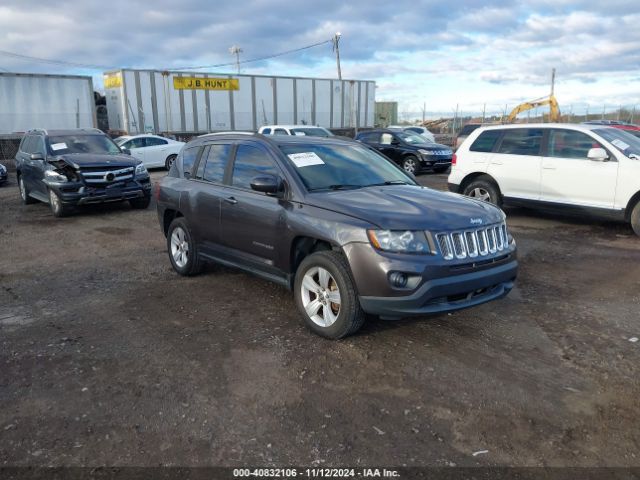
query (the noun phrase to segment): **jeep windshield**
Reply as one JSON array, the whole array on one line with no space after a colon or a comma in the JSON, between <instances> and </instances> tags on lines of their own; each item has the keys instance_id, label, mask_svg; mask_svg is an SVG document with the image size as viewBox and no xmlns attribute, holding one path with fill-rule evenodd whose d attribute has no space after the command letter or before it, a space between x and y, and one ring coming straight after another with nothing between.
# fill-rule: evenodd
<instances>
[{"instance_id":1,"label":"jeep windshield","mask_svg":"<svg viewBox=\"0 0 640 480\"><path fill-rule=\"evenodd\" d=\"M353 145L316 145L312 144L302 145L298 144L294 145L285 144L279 146L309 191L348 189L355 189L378 185L390 185L401 184L416 185L416 182L384 157L364 147Z\"/></svg>"},{"instance_id":2,"label":"jeep windshield","mask_svg":"<svg viewBox=\"0 0 640 480\"><path fill-rule=\"evenodd\" d=\"M612 144L627 157L634 156L640 160L640 138L637 137L626 131L615 128L594 129L593 132L597 134Z\"/></svg>"},{"instance_id":3,"label":"jeep windshield","mask_svg":"<svg viewBox=\"0 0 640 480\"><path fill-rule=\"evenodd\" d=\"M110 139L103 135L61 135L59 136L50 136L48 139L48 149L50 155L81 154L121 154L122 152L118 146Z\"/></svg>"}]
</instances>

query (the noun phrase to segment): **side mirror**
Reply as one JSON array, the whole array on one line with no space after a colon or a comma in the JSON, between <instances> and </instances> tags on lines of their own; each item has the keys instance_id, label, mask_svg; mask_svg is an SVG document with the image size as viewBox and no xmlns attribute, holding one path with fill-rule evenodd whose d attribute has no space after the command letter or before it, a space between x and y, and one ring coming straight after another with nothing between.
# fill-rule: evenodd
<instances>
[{"instance_id":1,"label":"side mirror","mask_svg":"<svg viewBox=\"0 0 640 480\"><path fill-rule=\"evenodd\" d=\"M591 148L588 152L587 157L588 159L593 161L604 162L609 160L609 156L607 152L604 148Z\"/></svg>"},{"instance_id":2,"label":"side mirror","mask_svg":"<svg viewBox=\"0 0 640 480\"><path fill-rule=\"evenodd\" d=\"M261 176L255 177L250 182L251 189L260 192L265 193L268 195L274 195L282 191L284 187L284 185L281 178L275 176L269 175L265 175Z\"/></svg>"},{"instance_id":3,"label":"side mirror","mask_svg":"<svg viewBox=\"0 0 640 480\"><path fill-rule=\"evenodd\" d=\"M123 148L121 149L123 153L127 155L131 155L131 153L130 149L126 148Z\"/></svg>"},{"instance_id":4,"label":"side mirror","mask_svg":"<svg viewBox=\"0 0 640 480\"><path fill-rule=\"evenodd\" d=\"M44 160L44 156L40 153L33 153L31 154L30 155L30 159L33 160Z\"/></svg>"},{"instance_id":5,"label":"side mirror","mask_svg":"<svg viewBox=\"0 0 640 480\"><path fill-rule=\"evenodd\" d=\"M394 138L393 140L392 138L391 145L395 146L400 145L400 141L398 141L398 140Z\"/></svg>"}]
</instances>

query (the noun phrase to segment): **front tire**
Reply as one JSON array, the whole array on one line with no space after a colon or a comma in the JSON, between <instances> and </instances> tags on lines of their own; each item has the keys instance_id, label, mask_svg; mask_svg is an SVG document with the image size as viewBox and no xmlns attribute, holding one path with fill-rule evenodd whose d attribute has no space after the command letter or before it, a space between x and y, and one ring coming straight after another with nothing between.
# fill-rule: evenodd
<instances>
[{"instance_id":1,"label":"front tire","mask_svg":"<svg viewBox=\"0 0 640 480\"><path fill-rule=\"evenodd\" d=\"M59 195L55 191L50 189L49 192L49 201L52 212L54 216L59 218L63 217L68 216L71 211L71 208L63 203Z\"/></svg>"},{"instance_id":2,"label":"front tire","mask_svg":"<svg viewBox=\"0 0 640 480\"><path fill-rule=\"evenodd\" d=\"M166 170L170 170L175 161L175 160L177 157L177 155L172 155L168 156L165 162L165 166Z\"/></svg>"},{"instance_id":3,"label":"front tire","mask_svg":"<svg viewBox=\"0 0 640 480\"><path fill-rule=\"evenodd\" d=\"M194 241L187 223L183 216L173 220L169 227L167 235L167 245L170 261L175 271L182 276L194 276L201 272L203 267L203 263L198 252L198 248Z\"/></svg>"},{"instance_id":4,"label":"front tire","mask_svg":"<svg viewBox=\"0 0 640 480\"><path fill-rule=\"evenodd\" d=\"M492 181L485 177L478 177L464 187L463 194L472 198L488 202L500 207L502 202L498 186Z\"/></svg>"},{"instance_id":5,"label":"front tire","mask_svg":"<svg viewBox=\"0 0 640 480\"><path fill-rule=\"evenodd\" d=\"M404 171L413 175L417 173L419 165L418 159L414 156L412 155L408 155L410 156L405 157L402 163L402 167Z\"/></svg>"},{"instance_id":6,"label":"front tire","mask_svg":"<svg viewBox=\"0 0 640 480\"><path fill-rule=\"evenodd\" d=\"M30 197L28 188L27 187L22 177L22 175L18 176L18 181L21 199L22 203L26 205L35 203L36 200L31 197Z\"/></svg>"},{"instance_id":7,"label":"front tire","mask_svg":"<svg viewBox=\"0 0 640 480\"><path fill-rule=\"evenodd\" d=\"M640 236L640 200L635 206L631 214L631 224L632 228L636 235Z\"/></svg>"},{"instance_id":8,"label":"front tire","mask_svg":"<svg viewBox=\"0 0 640 480\"><path fill-rule=\"evenodd\" d=\"M294 285L294 296L296 305L306 326L318 335L332 339L339 339L354 333L364 324L365 315L360 306L357 293L347 260L342 254L332 251L320 251L312 254L303 259L297 270Z\"/></svg>"}]
</instances>

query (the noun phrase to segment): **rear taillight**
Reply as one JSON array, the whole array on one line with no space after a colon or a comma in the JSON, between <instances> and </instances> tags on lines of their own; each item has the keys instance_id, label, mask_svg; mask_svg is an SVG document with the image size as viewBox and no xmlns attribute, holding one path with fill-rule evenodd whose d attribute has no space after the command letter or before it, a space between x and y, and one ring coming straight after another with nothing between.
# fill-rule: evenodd
<instances>
[{"instance_id":1,"label":"rear taillight","mask_svg":"<svg viewBox=\"0 0 640 480\"><path fill-rule=\"evenodd\" d=\"M456 165L457 161L457 157L455 153L453 153L452 158L452 166L455 165Z\"/></svg>"}]
</instances>

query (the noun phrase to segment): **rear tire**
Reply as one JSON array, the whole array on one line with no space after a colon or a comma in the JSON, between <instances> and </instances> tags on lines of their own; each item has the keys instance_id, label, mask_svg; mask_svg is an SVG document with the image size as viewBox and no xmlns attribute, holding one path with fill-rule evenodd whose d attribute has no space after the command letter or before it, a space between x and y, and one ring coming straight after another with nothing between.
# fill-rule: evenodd
<instances>
[{"instance_id":1,"label":"rear tire","mask_svg":"<svg viewBox=\"0 0 640 480\"><path fill-rule=\"evenodd\" d=\"M464 187L463 194L472 198L488 202L500 207L502 203L500 192L498 187L492 180L485 176L481 176L473 180Z\"/></svg>"},{"instance_id":2,"label":"rear tire","mask_svg":"<svg viewBox=\"0 0 640 480\"><path fill-rule=\"evenodd\" d=\"M199 254L197 246L194 240L187 223L183 216L173 220L170 225L167 234L167 245L170 261L175 271L182 276L194 276L201 272L204 265Z\"/></svg>"},{"instance_id":3,"label":"rear tire","mask_svg":"<svg viewBox=\"0 0 640 480\"><path fill-rule=\"evenodd\" d=\"M52 212L54 216L59 218L67 216L71 213L71 207L63 203L59 195L55 191L50 189L49 192L49 201Z\"/></svg>"},{"instance_id":4,"label":"rear tire","mask_svg":"<svg viewBox=\"0 0 640 480\"><path fill-rule=\"evenodd\" d=\"M150 195L146 195L142 197L129 200L130 205L134 209L147 209L150 203L151 199Z\"/></svg>"},{"instance_id":5,"label":"rear tire","mask_svg":"<svg viewBox=\"0 0 640 480\"><path fill-rule=\"evenodd\" d=\"M29 191L21 175L18 176L18 181L21 199L22 203L26 205L35 203L37 201L36 200L29 196Z\"/></svg>"},{"instance_id":6,"label":"rear tire","mask_svg":"<svg viewBox=\"0 0 640 480\"><path fill-rule=\"evenodd\" d=\"M332 339L339 339L352 334L361 328L365 320L365 315L360 306L357 293L347 260L341 253L330 251L322 251L311 254L302 260L297 270L294 285L294 296L296 305L306 326L315 333L321 336Z\"/></svg>"},{"instance_id":7,"label":"rear tire","mask_svg":"<svg viewBox=\"0 0 640 480\"><path fill-rule=\"evenodd\" d=\"M632 228L636 235L640 236L640 200L635 206L632 211L631 216L631 224Z\"/></svg>"},{"instance_id":8,"label":"rear tire","mask_svg":"<svg viewBox=\"0 0 640 480\"><path fill-rule=\"evenodd\" d=\"M165 166L166 170L170 170L177 157L177 155L172 155L168 156L165 162Z\"/></svg>"}]
</instances>

